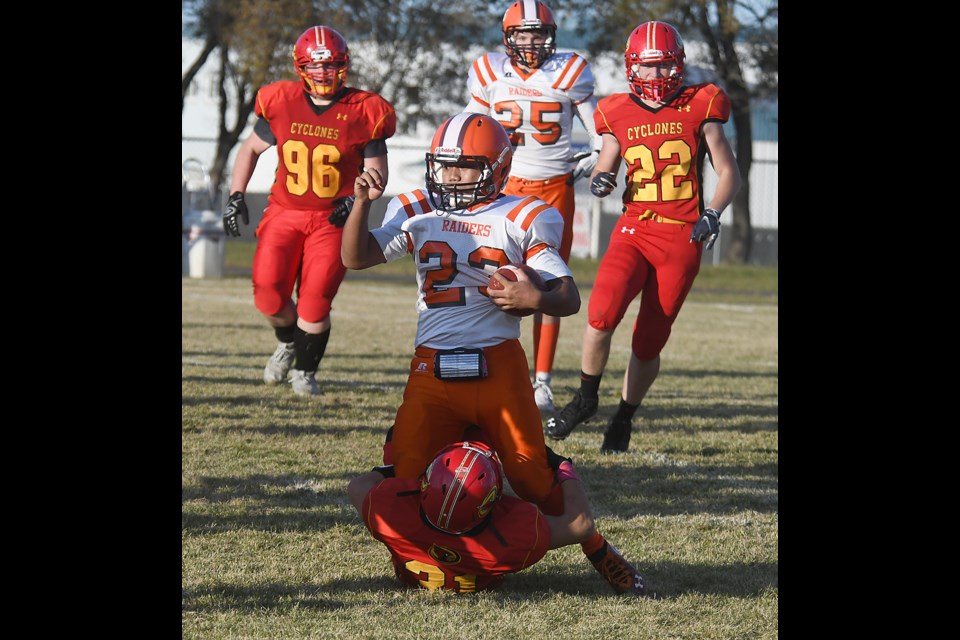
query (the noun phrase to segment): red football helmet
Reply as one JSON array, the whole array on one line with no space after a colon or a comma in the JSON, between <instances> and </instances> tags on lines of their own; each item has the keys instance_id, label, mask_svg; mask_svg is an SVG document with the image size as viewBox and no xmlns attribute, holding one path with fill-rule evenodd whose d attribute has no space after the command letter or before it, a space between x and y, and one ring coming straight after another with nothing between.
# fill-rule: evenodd
<instances>
[{"instance_id":1,"label":"red football helmet","mask_svg":"<svg viewBox=\"0 0 960 640\"><path fill-rule=\"evenodd\" d=\"M501 124L490 116L464 112L450 118L439 127L433 138L430 149L426 156L426 185L434 208L444 211L464 209L481 202L495 198L499 195L508 178L512 162L513 150L509 137ZM479 169L481 173L479 179L475 182L443 183L443 169L444 165L456 165Z\"/></svg>"},{"instance_id":2,"label":"red football helmet","mask_svg":"<svg viewBox=\"0 0 960 640\"><path fill-rule=\"evenodd\" d=\"M349 52L346 42L338 32L326 26L318 25L308 29L297 39L292 53L297 74L303 81L305 90L311 95L320 98L327 98L336 94L346 81L349 64Z\"/></svg>"},{"instance_id":3,"label":"red football helmet","mask_svg":"<svg viewBox=\"0 0 960 640\"><path fill-rule=\"evenodd\" d=\"M556 35L557 25L550 8L542 2L531 0L521 0L511 5L504 14L503 21L504 43L507 55L516 63L532 68L537 68L548 58L556 52ZM545 41L540 45L516 45L515 36L518 31L543 31L547 34Z\"/></svg>"},{"instance_id":4,"label":"red football helmet","mask_svg":"<svg viewBox=\"0 0 960 640\"><path fill-rule=\"evenodd\" d=\"M676 28L666 22L652 21L640 25L631 33L626 44L625 55L626 76L632 92L640 98L660 102L667 101L680 87L683 80L685 53L682 39ZM641 79L637 74L639 65L665 63L671 65L671 74L667 77L658 77L651 79Z\"/></svg>"},{"instance_id":5,"label":"red football helmet","mask_svg":"<svg viewBox=\"0 0 960 640\"><path fill-rule=\"evenodd\" d=\"M485 521L502 495L503 487L503 473L501 464L494 450L482 443L474 441L463 441L448 446L441 450L420 477L420 500L422 513L433 527L451 534L462 534L474 528Z\"/></svg>"}]
</instances>

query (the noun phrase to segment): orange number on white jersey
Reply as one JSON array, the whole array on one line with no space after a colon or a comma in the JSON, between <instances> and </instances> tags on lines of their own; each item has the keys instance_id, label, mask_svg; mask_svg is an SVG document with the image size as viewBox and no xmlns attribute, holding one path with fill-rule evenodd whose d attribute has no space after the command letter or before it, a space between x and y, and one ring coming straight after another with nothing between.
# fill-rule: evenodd
<instances>
[{"instance_id":1,"label":"orange number on white jersey","mask_svg":"<svg viewBox=\"0 0 960 640\"><path fill-rule=\"evenodd\" d=\"M434 308L465 305L464 287L450 287L458 273L456 252L446 242L431 241L425 243L418 252L418 259L421 264L436 263L425 274L423 283L424 301L427 307ZM479 247L468 255L468 264L482 270L487 264L498 268L511 262L503 249L489 247ZM486 294L486 286L478 287L482 293Z\"/></svg>"},{"instance_id":2,"label":"orange number on white jersey","mask_svg":"<svg viewBox=\"0 0 960 640\"><path fill-rule=\"evenodd\" d=\"M545 114L561 113L563 106L558 102L526 102L506 101L494 104L493 111L499 115L509 114L509 120L498 119L507 131L514 131L526 121L540 133L532 134L535 140L544 146L556 144L562 133L560 123L544 120ZM510 140L516 145L525 145L525 134L519 133L513 133ZM524 111L520 104L529 104L531 112L528 120L525 120Z\"/></svg>"}]
</instances>

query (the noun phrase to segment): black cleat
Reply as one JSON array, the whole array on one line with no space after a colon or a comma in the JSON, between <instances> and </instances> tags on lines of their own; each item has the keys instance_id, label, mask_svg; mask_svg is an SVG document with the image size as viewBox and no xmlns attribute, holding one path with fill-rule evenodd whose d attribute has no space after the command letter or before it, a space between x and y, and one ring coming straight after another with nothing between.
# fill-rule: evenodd
<instances>
[{"instance_id":1,"label":"black cleat","mask_svg":"<svg viewBox=\"0 0 960 640\"><path fill-rule=\"evenodd\" d=\"M625 453L628 450L632 427L632 421L628 419L624 420L611 419L604 432L604 436L600 451L601 454Z\"/></svg>"},{"instance_id":2,"label":"black cleat","mask_svg":"<svg viewBox=\"0 0 960 640\"><path fill-rule=\"evenodd\" d=\"M560 411L559 415L548 420L545 427L546 434L556 440L563 440L572 432L577 425L588 420L597 413L598 399L588 400L583 398L578 390L571 401Z\"/></svg>"},{"instance_id":3,"label":"black cleat","mask_svg":"<svg viewBox=\"0 0 960 640\"><path fill-rule=\"evenodd\" d=\"M644 596L646 592L645 580L629 562L611 545L607 542L604 547L588 558L597 570L604 578L618 593L639 596Z\"/></svg>"}]
</instances>

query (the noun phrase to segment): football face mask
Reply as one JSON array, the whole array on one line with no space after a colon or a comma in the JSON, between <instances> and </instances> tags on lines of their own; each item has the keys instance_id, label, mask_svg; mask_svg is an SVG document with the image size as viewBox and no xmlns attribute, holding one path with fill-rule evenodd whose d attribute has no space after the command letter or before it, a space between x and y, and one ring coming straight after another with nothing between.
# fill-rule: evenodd
<instances>
[{"instance_id":1,"label":"football face mask","mask_svg":"<svg viewBox=\"0 0 960 640\"><path fill-rule=\"evenodd\" d=\"M637 27L629 36L624 54L627 81L632 92L640 98L657 102L667 102L681 86L683 81L685 54L683 42L678 31L667 23L654 21L645 23ZM665 75L662 70L669 71Z\"/></svg>"},{"instance_id":2,"label":"football face mask","mask_svg":"<svg viewBox=\"0 0 960 640\"><path fill-rule=\"evenodd\" d=\"M304 32L297 40L292 53L296 71L303 83L305 91L312 96L319 98L327 98L335 95L346 82L349 65L349 53L345 40L334 30L324 26L315 26Z\"/></svg>"},{"instance_id":3,"label":"football face mask","mask_svg":"<svg viewBox=\"0 0 960 640\"><path fill-rule=\"evenodd\" d=\"M531 68L537 68L556 52L556 22L550 9L544 3L533 0L524 0L515 3L508 8L503 17L503 41L507 54L515 64Z\"/></svg>"}]
</instances>

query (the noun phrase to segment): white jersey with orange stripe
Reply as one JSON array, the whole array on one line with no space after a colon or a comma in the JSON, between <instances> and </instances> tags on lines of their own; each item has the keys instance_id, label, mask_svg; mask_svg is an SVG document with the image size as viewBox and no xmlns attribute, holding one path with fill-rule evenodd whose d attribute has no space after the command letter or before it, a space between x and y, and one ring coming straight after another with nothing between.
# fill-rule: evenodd
<instances>
[{"instance_id":1,"label":"white jersey with orange stripe","mask_svg":"<svg viewBox=\"0 0 960 640\"><path fill-rule=\"evenodd\" d=\"M580 119L591 138L591 149L600 150L601 142L595 130L593 115L597 101L594 95L594 76L587 60L574 52L555 53L538 68L529 73L514 65L506 54L490 52L478 58L469 69L468 87L471 98L463 111L487 114L499 120L511 135L514 145L514 157L510 175L533 180L546 179L571 172L576 165L567 161L573 155L571 146L574 114Z\"/></svg>"},{"instance_id":2,"label":"white jersey with orange stripe","mask_svg":"<svg viewBox=\"0 0 960 640\"><path fill-rule=\"evenodd\" d=\"M489 347L520 336L520 318L501 311L486 295L486 286L492 273L504 264L525 262L539 272L546 281L572 274L558 253L564 223L559 211L535 197L504 196L464 210L445 212L434 208L426 191L422 189L398 195L388 203L382 227L371 231L389 262L411 254L417 267L418 301L418 325L415 345L439 349Z\"/></svg>"}]
</instances>

